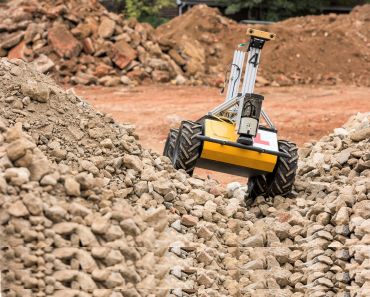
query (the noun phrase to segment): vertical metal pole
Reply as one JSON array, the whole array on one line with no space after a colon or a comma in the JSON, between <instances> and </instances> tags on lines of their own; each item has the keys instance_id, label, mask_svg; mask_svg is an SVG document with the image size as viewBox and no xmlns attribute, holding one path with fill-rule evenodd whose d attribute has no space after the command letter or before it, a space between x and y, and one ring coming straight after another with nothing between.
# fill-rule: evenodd
<instances>
[{"instance_id":1,"label":"vertical metal pole","mask_svg":"<svg viewBox=\"0 0 370 297\"><path fill-rule=\"evenodd\" d=\"M236 50L234 53L234 55L231 67L229 80L228 85L227 93L226 96L225 101L228 101L232 96L232 90L234 78L234 75L236 71L236 66L235 68L234 64L237 64L238 52L240 51Z\"/></svg>"},{"instance_id":2,"label":"vertical metal pole","mask_svg":"<svg viewBox=\"0 0 370 297\"><path fill-rule=\"evenodd\" d=\"M235 83L235 86L233 90L232 97L233 98L238 95L240 84L241 78L243 70L244 59L245 57L245 53L244 51L240 51L238 62L239 63L237 63L240 69L239 74L238 72L238 77Z\"/></svg>"},{"instance_id":3,"label":"vertical metal pole","mask_svg":"<svg viewBox=\"0 0 370 297\"><path fill-rule=\"evenodd\" d=\"M233 60L231 67L230 75L228 85L227 95L226 96L225 101L231 100L233 98L237 95L239 90L241 77L243 71L243 67L245 55L244 51L235 50Z\"/></svg>"},{"instance_id":4,"label":"vertical metal pole","mask_svg":"<svg viewBox=\"0 0 370 297\"><path fill-rule=\"evenodd\" d=\"M253 67L252 71L251 72L251 76L249 80L248 81L248 86L246 92L247 93L253 93L254 91L255 84L256 80L257 73L260 59L260 49L255 49L255 54L257 54L257 56L256 63L257 63L255 67L253 65L250 65L251 69Z\"/></svg>"},{"instance_id":5,"label":"vertical metal pole","mask_svg":"<svg viewBox=\"0 0 370 297\"><path fill-rule=\"evenodd\" d=\"M242 97L239 101L238 114L237 112L236 123L236 129L239 130L240 121L242 113L242 111L244 103L244 95L248 93L253 93L260 58L260 49L253 47L251 47L248 54L248 59L246 63L246 67L245 72L242 88Z\"/></svg>"},{"instance_id":6,"label":"vertical metal pole","mask_svg":"<svg viewBox=\"0 0 370 297\"><path fill-rule=\"evenodd\" d=\"M248 55L248 60L247 60L245 73L242 90L242 95L244 95L247 93L253 93L254 89L255 82L259 64L260 56L260 49L256 48L251 48ZM253 61L255 56L256 54L258 58L254 61ZM253 63L253 62L257 63L255 67Z\"/></svg>"}]
</instances>

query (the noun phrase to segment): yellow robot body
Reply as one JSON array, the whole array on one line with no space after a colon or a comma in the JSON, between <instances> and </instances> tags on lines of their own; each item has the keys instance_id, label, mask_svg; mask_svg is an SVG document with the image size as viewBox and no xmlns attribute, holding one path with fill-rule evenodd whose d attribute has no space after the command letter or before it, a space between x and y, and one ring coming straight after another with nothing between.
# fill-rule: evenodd
<instances>
[{"instance_id":1,"label":"yellow robot body","mask_svg":"<svg viewBox=\"0 0 370 297\"><path fill-rule=\"evenodd\" d=\"M276 132L262 129L259 129L257 136L254 140L253 146L249 149L241 146L237 148L237 141L238 135L235 128L235 125L229 122L210 119L204 119L204 136L201 156L197 163L198 167L244 176L250 176L258 174L271 172L274 170L277 160L277 156L268 152L278 151L277 139ZM269 151L267 152L261 152L262 151Z\"/></svg>"}]
</instances>

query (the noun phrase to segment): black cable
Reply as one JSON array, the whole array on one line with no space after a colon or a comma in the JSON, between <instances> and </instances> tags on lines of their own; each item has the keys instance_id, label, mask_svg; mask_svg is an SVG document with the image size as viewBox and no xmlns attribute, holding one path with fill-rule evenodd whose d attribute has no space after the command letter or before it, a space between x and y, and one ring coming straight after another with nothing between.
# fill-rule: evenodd
<instances>
[{"instance_id":1,"label":"black cable","mask_svg":"<svg viewBox=\"0 0 370 297\"><path fill-rule=\"evenodd\" d=\"M236 64L232 63L231 66L235 66L237 67L238 75L235 81L234 80L234 85L232 90L232 94L234 92L236 81L239 79L240 75L240 67ZM231 73L231 68L227 70L226 70L224 83L224 87L222 89L220 93L222 94L223 93L227 82L228 74L229 73Z\"/></svg>"},{"instance_id":2,"label":"black cable","mask_svg":"<svg viewBox=\"0 0 370 297\"><path fill-rule=\"evenodd\" d=\"M234 85L232 91L232 95L234 92L235 86L237 81L239 78L241 73L240 68L239 66L233 63L232 62L231 66L235 66L237 67L238 75L235 81L234 80Z\"/></svg>"}]
</instances>

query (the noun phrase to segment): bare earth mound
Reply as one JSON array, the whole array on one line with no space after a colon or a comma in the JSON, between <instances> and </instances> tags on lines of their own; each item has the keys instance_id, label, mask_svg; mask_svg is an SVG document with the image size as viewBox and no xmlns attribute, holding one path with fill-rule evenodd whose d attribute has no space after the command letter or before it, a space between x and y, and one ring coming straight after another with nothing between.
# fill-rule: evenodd
<instances>
[{"instance_id":1,"label":"bare earth mound","mask_svg":"<svg viewBox=\"0 0 370 297\"><path fill-rule=\"evenodd\" d=\"M334 84L340 82L370 86L370 51L369 47L370 33L370 5L355 7L351 13L347 15L308 16L289 19L269 26L254 26L255 28L270 31L277 34L277 40L270 42L263 48L260 83L264 84L271 83L282 85L289 85L295 83L305 84L311 83ZM175 59L178 55L184 59L184 68L187 73L196 75L201 81L205 75L212 75L208 79L212 82L220 81L231 58L236 45L245 42L246 25L240 25L224 17L216 10L200 4L184 14L159 27L156 31L162 49Z\"/></svg>"}]
</instances>

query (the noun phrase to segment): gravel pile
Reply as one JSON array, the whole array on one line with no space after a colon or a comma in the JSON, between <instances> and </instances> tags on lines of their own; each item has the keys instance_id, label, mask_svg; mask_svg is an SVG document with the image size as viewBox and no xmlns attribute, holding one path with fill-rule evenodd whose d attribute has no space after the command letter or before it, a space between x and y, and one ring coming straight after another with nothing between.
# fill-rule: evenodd
<instances>
[{"instance_id":1,"label":"gravel pile","mask_svg":"<svg viewBox=\"0 0 370 297\"><path fill-rule=\"evenodd\" d=\"M358 114L342 127L313 144L308 144L300 150L299 172L292 197L258 198L254 201L245 200L246 187L234 182L225 188L214 180L188 176L182 171L175 171L167 158L142 149L131 125L115 123L108 115L98 113L70 91L64 91L50 79L22 61L2 59L0 63L0 206L2 287L6 296L191 296L341 296L368 296L370 292L369 248L370 200L370 114Z\"/></svg>"},{"instance_id":2,"label":"gravel pile","mask_svg":"<svg viewBox=\"0 0 370 297\"><path fill-rule=\"evenodd\" d=\"M199 296L356 296L370 296L370 269L368 265L370 258L369 238L370 234L370 140L370 114L359 114L350 119L348 123L314 144L309 144L300 150L300 164L294 192L291 198L276 197L269 199L258 197L250 206L246 206L244 197L247 189L236 182L231 184L225 189L209 181L197 183L192 191L174 204L180 215L170 220L172 228L187 235L190 244L195 249L185 255L194 260L196 275L190 277L199 292ZM187 277L187 272L180 277Z\"/></svg>"},{"instance_id":3,"label":"gravel pile","mask_svg":"<svg viewBox=\"0 0 370 297\"><path fill-rule=\"evenodd\" d=\"M136 142L131 126L115 124L112 119L96 112L74 95L64 91L47 77L38 73L20 60L9 61L3 58L0 62L0 107L2 111L0 117L0 216L2 288L5 296L167 296L170 288L181 285L169 272L175 262L168 250L171 242L177 239L175 233L167 229L168 221L167 211L161 203L152 203L150 209L145 210L134 203L143 190L135 182L138 176L143 180L150 180L150 175L160 175L167 163L160 158L142 150Z\"/></svg>"},{"instance_id":4,"label":"gravel pile","mask_svg":"<svg viewBox=\"0 0 370 297\"><path fill-rule=\"evenodd\" d=\"M95 178L85 172L78 173L65 166L52 165L47 158L37 147L29 136L22 133L22 126L19 122L15 127L7 129L2 128L1 139L0 179L1 205L1 231L3 247L1 252L2 288L5 296L148 296L152 290L158 296L165 296L167 291L159 288L166 288L166 275L170 268L164 259L167 248L168 239L164 231L167 225L166 209L162 208L147 212L133 207L115 191L101 178Z\"/></svg>"}]
</instances>

